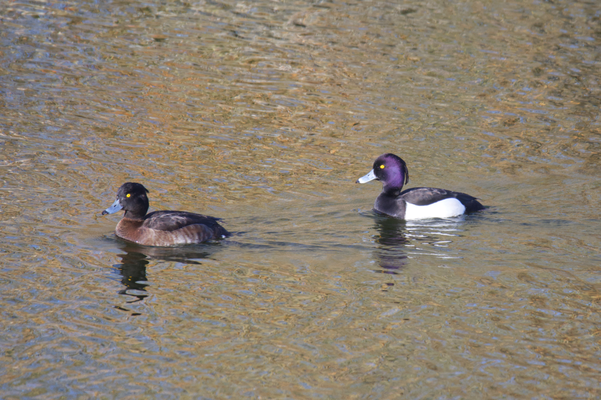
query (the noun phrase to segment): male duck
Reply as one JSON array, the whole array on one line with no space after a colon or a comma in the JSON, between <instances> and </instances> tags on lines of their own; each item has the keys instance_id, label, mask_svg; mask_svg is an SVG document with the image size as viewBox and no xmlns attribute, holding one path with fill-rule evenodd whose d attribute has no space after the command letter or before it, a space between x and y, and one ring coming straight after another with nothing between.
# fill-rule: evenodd
<instances>
[{"instance_id":1,"label":"male duck","mask_svg":"<svg viewBox=\"0 0 601 400\"><path fill-rule=\"evenodd\" d=\"M434 218L448 218L484 209L484 207L476 198L464 193L442 189L426 187L413 188L402 191L403 185L409 182L409 176L406 164L401 158L391 153L380 155L375 161L371 172L358 179L356 183L366 183L376 179L383 182L383 190L377 198L374 205L374 211L407 220Z\"/></svg>"},{"instance_id":2,"label":"male duck","mask_svg":"<svg viewBox=\"0 0 601 400\"><path fill-rule=\"evenodd\" d=\"M142 184L127 182L118 189L117 197L112 206L102 212L102 215L111 214L123 209L125 212L123 217L119 222L115 231L116 236L142 245L153 246L170 246L184 244L200 243L229 236L228 231L218 224L219 218L181 211L156 211L146 215L149 207L149 201L146 195L148 191Z\"/></svg>"}]
</instances>

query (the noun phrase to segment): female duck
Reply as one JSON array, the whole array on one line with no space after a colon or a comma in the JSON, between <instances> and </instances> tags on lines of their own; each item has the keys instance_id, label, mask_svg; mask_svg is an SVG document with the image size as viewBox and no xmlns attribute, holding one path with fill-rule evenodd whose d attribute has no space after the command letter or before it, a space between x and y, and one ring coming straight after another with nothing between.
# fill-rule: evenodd
<instances>
[{"instance_id":1,"label":"female duck","mask_svg":"<svg viewBox=\"0 0 601 400\"><path fill-rule=\"evenodd\" d=\"M119 222L115 231L116 236L142 245L155 246L170 246L184 244L200 243L229 236L228 232L218 224L219 218L181 211L156 211L146 215L149 207L149 201L146 195L148 191L144 186L138 183L129 182L122 185L117 192L117 197L112 206L102 212L102 215L111 214L123 209L125 212L123 217Z\"/></svg>"},{"instance_id":2,"label":"female duck","mask_svg":"<svg viewBox=\"0 0 601 400\"><path fill-rule=\"evenodd\" d=\"M401 192L403 185L408 183L409 176L406 164L401 158L393 154L387 153L377 158L373 165L373 169L366 175L358 179L356 183L366 183L373 180L383 181L383 190L376 200L374 206L376 212L407 220L431 218L448 218L484 209L484 207L476 198L464 193L435 188L425 187L412 188Z\"/></svg>"}]
</instances>

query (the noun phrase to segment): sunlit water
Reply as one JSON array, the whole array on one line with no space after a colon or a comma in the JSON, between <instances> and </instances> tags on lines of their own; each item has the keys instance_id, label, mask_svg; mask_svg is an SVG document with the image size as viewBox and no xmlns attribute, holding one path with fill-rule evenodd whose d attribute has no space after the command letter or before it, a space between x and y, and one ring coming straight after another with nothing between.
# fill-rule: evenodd
<instances>
[{"instance_id":1,"label":"sunlit water","mask_svg":"<svg viewBox=\"0 0 601 400\"><path fill-rule=\"evenodd\" d=\"M0 398L26 398L465 398L584 399L601 397L601 266L601 140L600 101L601 7L595 2L550 1L466 2L154 2L19 2L0 3L1 262L0 277ZM122 242L112 233L119 216L100 217L124 181L139 181L150 189L151 209L182 209L221 217L234 236L218 243L167 249L145 248ZM473 194L489 207L485 212L455 219L407 223L375 215L370 209L381 185L354 185L380 153L395 152L408 162L412 186L444 187Z\"/></svg>"}]
</instances>

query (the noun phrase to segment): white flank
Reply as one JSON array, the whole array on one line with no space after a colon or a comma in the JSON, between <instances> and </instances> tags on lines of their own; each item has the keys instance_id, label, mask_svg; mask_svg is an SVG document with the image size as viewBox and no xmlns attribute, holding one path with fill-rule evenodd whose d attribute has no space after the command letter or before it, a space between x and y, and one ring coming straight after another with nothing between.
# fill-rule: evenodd
<instances>
[{"instance_id":1,"label":"white flank","mask_svg":"<svg viewBox=\"0 0 601 400\"><path fill-rule=\"evenodd\" d=\"M462 215L465 211L465 207L457 198L448 198L432 204L422 206L406 203L405 220L423 219L432 218L447 218Z\"/></svg>"}]
</instances>

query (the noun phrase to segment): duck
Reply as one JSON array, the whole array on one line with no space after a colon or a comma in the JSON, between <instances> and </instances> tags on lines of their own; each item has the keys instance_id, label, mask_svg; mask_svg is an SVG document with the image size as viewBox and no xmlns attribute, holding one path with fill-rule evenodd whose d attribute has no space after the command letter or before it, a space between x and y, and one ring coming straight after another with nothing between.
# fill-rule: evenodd
<instances>
[{"instance_id":1,"label":"duck","mask_svg":"<svg viewBox=\"0 0 601 400\"><path fill-rule=\"evenodd\" d=\"M405 161L397 155L390 153L381 155L376 159L370 172L358 179L356 183L363 184L375 180L381 181L383 185L383 190L375 200L374 209L377 213L386 215L405 220L411 220L435 218L449 218L482 210L485 208L475 197L461 192L429 187L420 187L412 188L402 191L404 185L409 182L409 173Z\"/></svg>"},{"instance_id":2,"label":"duck","mask_svg":"<svg viewBox=\"0 0 601 400\"><path fill-rule=\"evenodd\" d=\"M122 210L126 211L117 225L115 231L116 236L128 241L147 246L159 246L163 247L187 244L201 243L224 238L230 236L229 232L219 224L220 218L213 217L184 211L156 211L146 214L149 208L148 191L142 184L133 182L126 182L118 189L116 199L110 207L102 211L102 215L112 214Z\"/></svg>"}]
</instances>

